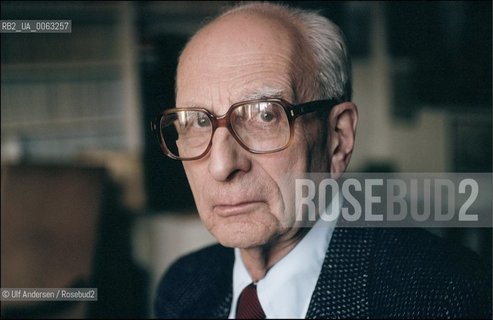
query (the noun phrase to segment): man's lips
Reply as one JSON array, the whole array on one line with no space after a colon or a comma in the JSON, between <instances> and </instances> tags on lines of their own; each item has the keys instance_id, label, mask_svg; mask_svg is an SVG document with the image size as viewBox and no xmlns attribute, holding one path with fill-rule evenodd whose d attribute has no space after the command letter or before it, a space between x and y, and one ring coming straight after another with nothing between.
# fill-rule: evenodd
<instances>
[{"instance_id":1,"label":"man's lips","mask_svg":"<svg viewBox=\"0 0 493 320\"><path fill-rule=\"evenodd\" d=\"M213 211L220 216L225 217L233 216L238 215L245 214L255 210L259 206L263 204L263 201L246 201L233 204L218 204L213 206Z\"/></svg>"}]
</instances>

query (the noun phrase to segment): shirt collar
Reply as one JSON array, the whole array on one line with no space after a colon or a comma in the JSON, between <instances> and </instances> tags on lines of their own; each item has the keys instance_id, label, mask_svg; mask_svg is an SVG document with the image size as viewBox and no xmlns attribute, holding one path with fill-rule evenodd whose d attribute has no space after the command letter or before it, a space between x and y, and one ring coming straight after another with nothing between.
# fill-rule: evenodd
<instances>
[{"instance_id":1,"label":"shirt collar","mask_svg":"<svg viewBox=\"0 0 493 320\"><path fill-rule=\"evenodd\" d=\"M295 247L269 270L264 278L257 283L257 292L259 300L267 318L304 318L307 312L313 292L315 288L336 222L336 221L327 222L319 219L311 229ZM242 260L239 248L235 248L235 261L233 269L233 298L229 318L235 318L236 308L238 298L243 289L250 284L252 280ZM326 211L331 212L331 204ZM338 207L336 212L341 211Z\"/></svg>"}]
</instances>

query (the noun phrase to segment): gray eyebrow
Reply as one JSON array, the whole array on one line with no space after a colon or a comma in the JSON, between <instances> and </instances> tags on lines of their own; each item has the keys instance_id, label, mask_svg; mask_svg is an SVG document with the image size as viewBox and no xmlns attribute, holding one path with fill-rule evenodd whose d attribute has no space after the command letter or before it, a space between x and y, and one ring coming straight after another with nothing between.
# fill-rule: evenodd
<instances>
[{"instance_id":1,"label":"gray eyebrow","mask_svg":"<svg viewBox=\"0 0 493 320\"><path fill-rule=\"evenodd\" d=\"M251 100L267 98L281 98L285 95L285 90L279 88L271 87L262 87L251 91L246 94L242 96L241 100Z\"/></svg>"}]
</instances>

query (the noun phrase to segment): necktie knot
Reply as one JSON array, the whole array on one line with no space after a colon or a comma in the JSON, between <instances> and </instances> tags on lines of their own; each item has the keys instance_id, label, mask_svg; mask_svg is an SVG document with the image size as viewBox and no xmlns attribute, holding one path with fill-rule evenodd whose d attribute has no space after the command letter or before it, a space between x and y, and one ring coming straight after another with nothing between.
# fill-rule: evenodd
<instances>
[{"instance_id":1,"label":"necktie knot","mask_svg":"<svg viewBox=\"0 0 493 320\"><path fill-rule=\"evenodd\" d=\"M246 287L239 296L236 314L236 319L265 319L266 316L259 302L255 283L252 283Z\"/></svg>"}]
</instances>

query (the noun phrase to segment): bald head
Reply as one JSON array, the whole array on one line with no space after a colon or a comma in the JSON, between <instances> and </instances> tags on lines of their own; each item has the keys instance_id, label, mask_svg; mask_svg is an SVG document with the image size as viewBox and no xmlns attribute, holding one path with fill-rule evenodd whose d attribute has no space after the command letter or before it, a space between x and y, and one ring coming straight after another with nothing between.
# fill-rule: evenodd
<instances>
[{"instance_id":1,"label":"bald head","mask_svg":"<svg viewBox=\"0 0 493 320\"><path fill-rule=\"evenodd\" d=\"M253 43L262 43L276 52L275 44L287 46L291 51L291 86L297 101L319 99L338 98L344 100L351 100L351 85L350 64L343 36L337 26L322 16L313 12L291 8L275 4L254 2L240 5L227 11L201 29L189 42L181 57L179 67L188 58L192 47L201 50L209 49L218 52L229 49L228 44L238 45L237 49L242 50L254 48L249 46ZM197 51L192 51L193 55L197 55Z\"/></svg>"},{"instance_id":2,"label":"bald head","mask_svg":"<svg viewBox=\"0 0 493 320\"><path fill-rule=\"evenodd\" d=\"M200 73L210 81L212 77L218 79L219 73L228 72L235 73L235 67L240 66L236 72L244 66L262 63L265 69L275 71L280 67L287 77L283 80L287 83L290 92L286 92L289 96L291 101L310 99L305 89L314 87L308 84L313 74L309 69L313 67L313 60L305 49L304 38L299 26L285 19L282 13L277 10L241 10L230 12L218 18L207 25L196 34L187 45L180 58L177 79L177 90L180 91L189 80L189 72ZM233 76L242 77L241 72Z\"/></svg>"}]
</instances>

